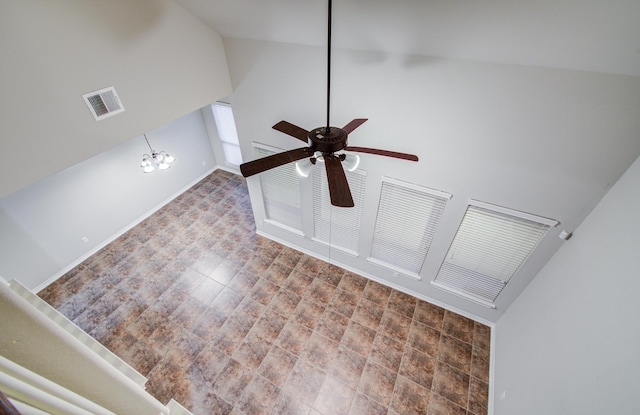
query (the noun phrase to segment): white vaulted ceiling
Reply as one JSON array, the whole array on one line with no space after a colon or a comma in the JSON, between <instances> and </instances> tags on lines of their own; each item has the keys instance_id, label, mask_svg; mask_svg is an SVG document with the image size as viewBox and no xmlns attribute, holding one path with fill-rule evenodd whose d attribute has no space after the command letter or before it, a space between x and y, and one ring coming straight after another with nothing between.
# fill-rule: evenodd
<instances>
[{"instance_id":1,"label":"white vaulted ceiling","mask_svg":"<svg viewBox=\"0 0 640 415\"><path fill-rule=\"evenodd\" d=\"M640 3L636 0L542 0L538 1L522 0L393 0L335 0L333 5L334 13L334 46L341 48L431 56L488 62L516 64L632 75L640 75ZM181 4L224 36L228 37L312 45L326 45L326 0L177 0Z\"/></svg>"},{"instance_id":2,"label":"white vaulted ceiling","mask_svg":"<svg viewBox=\"0 0 640 415\"><path fill-rule=\"evenodd\" d=\"M370 119L349 137L350 144L413 153L421 159L416 164L371 156L362 157L361 167L367 174L361 228L373 227L382 178L387 177L452 194L417 281L367 262L369 238L363 234L356 257L350 257L333 250L326 253L312 240L316 230L310 226L310 208L302 195L303 237L264 223L257 180L248 180L260 231L299 248L329 257L335 262L408 291L494 322L563 242L556 236L562 229L575 230L610 187L640 154L640 122L637 117L640 99L640 2L541 1L333 0L331 125L343 125L357 116ZM247 161L257 157L252 141L287 150L300 145L297 141L269 127L283 119L307 129L317 127L324 119L325 101L327 1L177 0L180 4L223 36L233 89L232 101L243 155ZM431 286L470 199L558 220L562 226L552 231L517 278L512 279L493 310L463 302Z\"/></svg>"},{"instance_id":3,"label":"white vaulted ceiling","mask_svg":"<svg viewBox=\"0 0 640 415\"><path fill-rule=\"evenodd\" d=\"M367 172L364 218L373 224L382 177L387 177L452 194L433 245L431 265L418 282L380 273L380 278L457 307L464 307L429 287L463 216L468 201L472 199L557 220L563 227L555 229L536 264L539 269L562 243L556 236L563 229L574 231L640 152L640 1L531 0L333 0L332 125L342 125L359 116L370 119L351 136L349 144L417 154L421 162L411 163L372 156L362 156L361 168ZM24 0L0 5L0 49L6 58L0 69L2 99L0 195L4 196L230 94L244 158L255 159L254 141L281 149L293 149L299 142L269 127L283 119L309 129L324 122L325 101L327 0L164 0L93 2L66 0L50 4L35 0ZM96 123L82 100L82 94L114 84L127 112ZM531 279L520 277L499 310L503 311ZM499 315L468 308L467 312L494 322ZM247 181L254 195L256 181ZM373 275L377 269L362 269Z\"/></svg>"}]
</instances>

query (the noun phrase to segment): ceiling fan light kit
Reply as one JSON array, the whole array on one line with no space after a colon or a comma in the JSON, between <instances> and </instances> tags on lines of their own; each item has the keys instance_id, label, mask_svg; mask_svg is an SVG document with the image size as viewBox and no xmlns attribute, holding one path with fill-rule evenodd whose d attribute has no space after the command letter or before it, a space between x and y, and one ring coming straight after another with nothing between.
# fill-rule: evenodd
<instances>
[{"instance_id":1,"label":"ceiling fan light kit","mask_svg":"<svg viewBox=\"0 0 640 415\"><path fill-rule=\"evenodd\" d=\"M358 155L354 154L344 154L345 157L343 161L343 165L347 170L351 172L356 170L359 165L360 161L360 157Z\"/></svg>"},{"instance_id":2,"label":"ceiling fan light kit","mask_svg":"<svg viewBox=\"0 0 640 415\"><path fill-rule=\"evenodd\" d=\"M317 158L313 157L306 160L297 161L295 164L296 168L296 171L300 176L305 178L308 177L311 171L312 166L316 164Z\"/></svg>"},{"instance_id":3,"label":"ceiling fan light kit","mask_svg":"<svg viewBox=\"0 0 640 415\"><path fill-rule=\"evenodd\" d=\"M325 165L330 198L332 205L340 207L353 207L354 203L344 169L353 172L359 165L359 156L353 154L335 153L346 151L372 154L412 161L418 161L418 157L412 154L403 153L364 147L348 147L348 135L368 120L364 118L356 118L341 128L330 125L331 44L332 1L328 0L328 32L327 67L327 104L326 125L309 131L286 121L281 121L275 124L272 128L306 143L306 147L287 151L245 163L239 166L243 177L248 177L291 162L296 162L296 170L302 177L308 177L312 167L318 161ZM309 160L299 161L305 158Z\"/></svg>"}]
</instances>

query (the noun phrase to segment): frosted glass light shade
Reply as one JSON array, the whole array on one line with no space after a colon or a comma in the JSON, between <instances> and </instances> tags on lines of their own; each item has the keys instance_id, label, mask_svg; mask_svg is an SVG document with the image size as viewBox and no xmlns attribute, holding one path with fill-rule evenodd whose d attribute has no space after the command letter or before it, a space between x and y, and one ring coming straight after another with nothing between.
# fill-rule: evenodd
<instances>
[{"instance_id":1,"label":"frosted glass light shade","mask_svg":"<svg viewBox=\"0 0 640 415\"><path fill-rule=\"evenodd\" d=\"M140 166L143 168L143 172L146 173L150 173L156 170L155 164L154 163L150 155L146 154L142 156L144 157L143 158Z\"/></svg>"},{"instance_id":2,"label":"frosted glass light shade","mask_svg":"<svg viewBox=\"0 0 640 415\"><path fill-rule=\"evenodd\" d=\"M309 159L305 159L295 163L296 168L296 172L301 176L305 178L309 176L311 169L313 165Z\"/></svg>"},{"instance_id":3,"label":"frosted glass light shade","mask_svg":"<svg viewBox=\"0 0 640 415\"><path fill-rule=\"evenodd\" d=\"M153 151L151 155L147 154L144 154L140 165L145 173L151 173L157 169L164 170L168 169L175 160L175 158L164 151L158 152Z\"/></svg>"},{"instance_id":4,"label":"frosted glass light shade","mask_svg":"<svg viewBox=\"0 0 640 415\"><path fill-rule=\"evenodd\" d=\"M153 156L154 163L157 165L160 170L165 170L169 168L172 161L174 161L174 158L163 151L159 152L161 153L154 153Z\"/></svg>"},{"instance_id":5,"label":"frosted glass light shade","mask_svg":"<svg viewBox=\"0 0 640 415\"><path fill-rule=\"evenodd\" d=\"M356 170L359 165L360 159L358 155L352 154L345 154L344 166L347 170L351 172Z\"/></svg>"}]
</instances>

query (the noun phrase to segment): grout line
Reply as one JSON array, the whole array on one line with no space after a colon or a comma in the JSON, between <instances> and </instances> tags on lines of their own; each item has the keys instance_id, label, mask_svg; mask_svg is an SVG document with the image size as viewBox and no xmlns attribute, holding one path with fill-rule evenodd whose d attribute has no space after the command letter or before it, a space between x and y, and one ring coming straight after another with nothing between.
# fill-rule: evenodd
<instances>
[{"instance_id":1,"label":"grout line","mask_svg":"<svg viewBox=\"0 0 640 415\"><path fill-rule=\"evenodd\" d=\"M409 316L394 310L389 307L392 303L391 299L394 294L394 290L398 290L393 287L388 287L392 289L382 305L381 304L370 302L374 305L382 310L382 315L381 315L375 330L375 335L370 348L369 352L365 357L356 352L352 351L353 352L364 358L364 362L363 371L369 361L370 356L373 349L373 344L377 335L387 335L379 331L381 326L380 325L385 312L388 310L391 312L397 313L403 317L409 319L409 325L408 329L407 338L402 343L403 348L397 370L395 372L395 381L389 398L389 402L388 409L390 410L396 391L398 387L398 377L401 376L406 380L423 388L425 387L405 376L400 374L403 363L404 362L408 352L411 350L415 350L420 353L424 353L423 352L409 345L409 334L411 331L414 321L418 323L422 324L430 330L437 330L439 334L438 341L438 348L436 354L432 357L428 355L429 359L433 359L434 363L435 363L433 376L432 381L430 388L426 388L430 394L442 396L432 391L433 385L433 381L435 377L437 368L439 363L451 368L459 372L465 373L468 377L469 381L467 387L467 410L468 410L470 401L471 393L470 385L473 378L477 379L480 381L482 380L470 374L473 367L472 363L473 361L473 351L476 346L474 346L475 330L475 323L470 342L468 343L461 339L456 338L458 337L445 333L444 319L445 320L447 311L443 312L441 326L440 328L433 327L418 320L417 316L418 310L418 301L413 309L413 313ZM470 367L469 372L467 373L443 361L439 360L439 354L441 350L440 346L445 335L446 336L456 340L470 345L471 349L471 359L469 363ZM264 272L257 274L259 278L250 290L248 290L246 294L243 294L234 290L234 289L229 287L229 285L240 273L244 267L250 260L258 255L259 250L257 250L252 254L251 258L247 259L244 264L227 283L221 283L214 279L210 279L222 285L224 289L228 288L236 293L240 296L242 296L242 301L248 299L255 302L259 304L263 307L259 316L255 320L239 344L241 345L247 338L247 337L256 324L261 318L265 317L270 305L275 297L272 297L268 303L264 305L251 298L249 294L258 281L263 278ZM322 369L311 363L303 357L307 348L309 341L310 336L305 339L304 346L299 356L296 356L296 364L300 361L305 361L324 374L324 379L330 376L329 371L336 356L334 355L331 360L326 371ZM364 291L365 293L367 282L371 279L367 279L367 277L356 274L358 277L366 280L363 289L359 290L357 294L350 291L344 291L354 294L357 298L357 302L352 314L348 318L348 322L352 322L354 313L361 301L369 301L364 296ZM319 303L312 299L309 300L315 304L319 305L323 307L323 315L327 310L332 298L336 295L335 294L339 288L340 283L337 285L329 284L332 288L330 299L326 303ZM319 278L323 268L327 266L328 262L326 260L322 260L325 262L319 271L311 275L313 279L310 284L305 287L304 294L299 297L301 297L294 310L297 309L303 298L305 298L305 294L308 293L309 288L315 279ZM284 289L284 282L289 278L290 278L294 271L303 272L302 268L298 268L298 267L306 254L303 252L301 256L286 278L283 280L282 284L276 284L280 290ZM354 389L354 394L352 398L350 403L350 407L352 406L358 393L363 381L362 372ZM205 304L201 302L196 298L192 297L193 292L198 289L199 284L191 290L191 293L187 294L187 298L191 298L196 300L199 304L203 304L207 307L221 294L219 293L213 298L209 304ZM323 334L317 331L319 319L318 317L318 321L312 330L306 326L302 325L311 331L311 335L315 334L329 340L333 342L333 340L328 338ZM277 259L283 251L283 247L278 254L273 259L269 256L264 256L264 258L270 261L270 266L277 262ZM288 316L280 314L280 312L273 309L273 311L286 318L286 324L291 321L296 322L292 318L293 312ZM491 327L490 333L491 335L490 346L494 346L494 331ZM288 373L283 385L286 385L291 376L293 372L293 367ZM280 347L275 344L278 337L282 331L282 329L270 345L270 349L275 346ZM286 393L281 387L277 387L281 390L275 402L277 403L281 396ZM363 393L364 397L365 396L373 402L377 403L385 407L385 405ZM204 275L205 278L209 278L209 276L201 273L191 266L187 267L200 275ZM162 362L166 357L166 355L170 352L171 348L169 348L164 354L161 358L158 363ZM254 372L254 376L262 376L257 374L257 372L264 362L264 358L258 367ZM186 329L180 324L173 322L178 325L181 330L181 332L190 331L190 329ZM197 354L196 358L210 343L210 342L203 338L206 344L202 350ZM375 364L387 370L393 372L385 367L385 366L375 362L371 361L372 364ZM490 360L493 355L493 347L490 347ZM178 282L181 278L177 278L176 280L172 282L171 286ZM230 315L236 310L240 303L228 314ZM184 301L178 305L170 314L174 311L184 303ZM229 358L233 358L233 354L238 351L237 347ZM347 275L346 272L342 274L341 281ZM342 339L344 339L344 335L348 327L348 323L346 328L345 326L345 332L342 336ZM193 404L198 407L201 402L197 402ZM341 341L337 342L338 346L343 345ZM377 281L373 281L379 284L389 286ZM283 349L286 353L291 354L287 349ZM226 217L228 214L223 214L220 218ZM418 299L420 301L424 301L417 297L412 295L413 297ZM150 372L155 369L155 366L148 371ZM215 379L221 374L219 373L213 378ZM451 401L446 400L459 407L458 405ZM314 399L314 404L317 399L318 394ZM197 317L201 319L202 313ZM233 190L229 190L228 194L234 191ZM284 247L286 247L286 244L280 244ZM66 289L63 285L60 289ZM189 362L191 365L195 359ZM438 305L434 304L434 307L439 307ZM334 310L337 313L343 316L342 314ZM233 252L241 248L236 248ZM270 382L272 381L267 380L269 383L274 384ZM308 256L313 257L313 254ZM226 353L221 351L221 353L227 354ZM310 407L313 408L313 403ZM397 291L402 292L401 289ZM150 304L146 306L151 307ZM226 180L225 183L229 183ZM116 312L114 310L112 314ZM490 376L490 382L492 379ZM169 288L164 291L166 292ZM229 257L227 255L225 258ZM326 282L321 279L321 281ZM318 393L320 391L318 388ZM443 399L447 398L442 397ZM344 316L345 318L348 316ZM370 327L364 326L368 328ZM337 380L339 379L333 378ZM244 391L240 394L244 393ZM392 339L396 340L395 338ZM222 397L219 398L223 399Z\"/></svg>"}]
</instances>

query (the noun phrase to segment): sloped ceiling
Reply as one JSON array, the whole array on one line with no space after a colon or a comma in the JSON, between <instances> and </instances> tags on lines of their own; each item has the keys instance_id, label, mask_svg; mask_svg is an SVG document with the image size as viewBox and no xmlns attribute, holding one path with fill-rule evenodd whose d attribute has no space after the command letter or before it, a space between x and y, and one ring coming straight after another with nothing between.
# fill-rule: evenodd
<instances>
[{"instance_id":1,"label":"sloped ceiling","mask_svg":"<svg viewBox=\"0 0 640 415\"><path fill-rule=\"evenodd\" d=\"M521 0L393 0L334 0L333 5L334 15L333 44L340 48L422 55L487 62L504 63L633 75L640 76L640 2L633 0L543 0L539 1ZM325 27L327 2L323 0L304 1L286 0L176 0L225 37L303 44L320 46L326 44L326 31Z\"/></svg>"},{"instance_id":2,"label":"sloped ceiling","mask_svg":"<svg viewBox=\"0 0 640 415\"><path fill-rule=\"evenodd\" d=\"M380 176L393 173L395 178L455 194L439 245L444 252L470 197L556 219L572 231L640 153L640 3L636 0L498 1L494 0L334 0L335 91L332 96L335 125L343 125L354 117L370 117L352 138L351 144L415 153L422 159L417 165L363 156L362 168L369 172L373 186ZM326 44L326 0L162 0L97 2L26 0L0 3L0 48L5 58L0 68L1 114L0 197L229 94L233 86L234 110L244 156L252 157L251 139L282 148L292 148L297 142L268 128L282 118L311 129L324 119L324 52ZM81 99L81 94L112 84L117 88L127 112L96 124ZM512 299L528 281L522 280Z\"/></svg>"},{"instance_id":3,"label":"sloped ceiling","mask_svg":"<svg viewBox=\"0 0 640 415\"><path fill-rule=\"evenodd\" d=\"M397 284L410 291L494 322L537 271L512 280L501 296L495 312L465 307L430 287L470 199L477 200L557 220L562 225L550 232L534 266L539 269L562 244L557 235L562 229L575 230L606 192L640 153L640 77L579 71L434 58L414 59L408 55L335 49L332 61L332 125L344 125L355 117L368 117L368 121L350 135L349 144L413 153L420 158L418 164L363 154L359 168L368 173L362 228L370 229L375 217L381 177L385 176L452 194L419 281L376 269L363 269L368 253L364 245L357 264L341 260L335 250L325 255L349 267ZM271 125L283 119L305 128L315 128L324 121L325 89L324 47L228 38L224 42L234 91L231 100L243 155L246 161L257 157L250 142L255 141L282 149L292 149L300 145L297 140L271 129ZM258 229L294 246L314 250L312 227L302 231L305 237L292 240L290 234L271 227L257 214ZM253 200L260 202L259 180L252 176L248 181ZM304 189L310 185L308 181L300 185ZM321 65L309 64L319 60Z\"/></svg>"},{"instance_id":4,"label":"sloped ceiling","mask_svg":"<svg viewBox=\"0 0 640 415\"><path fill-rule=\"evenodd\" d=\"M361 168L367 172L368 199L361 223L373 223L380 177L387 176L453 194L418 282L345 258L342 262L335 251L328 254L336 261L487 320L494 322L562 243L556 234L562 229L575 230L610 187L640 154L640 96L640 4L628 2L429 1L380 1L334 0L332 79L332 125L343 125L356 116L370 119L350 137L350 144L414 153L420 157L420 163L401 163L381 157L362 157ZM316 128L324 119L326 23L326 0L261 2L252 0L223 1L177 0L223 36L234 91L231 100L245 160L255 158L251 140L288 150L300 143L268 128L282 118L305 128ZM553 231L531 261L530 273L514 278L500 298L497 310L484 310L447 295L430 286L470 198L558 220L563 226ZM264 225L257 214L259 230L311 251L317 248L307 236L297 239Z\"/></svg>"},{"instance_id":5,"label":"sloped ceiling","mask_svg":"<svg viewBox=\"0 0 640 415\"><path fill-rule=\"evenodd\" d=\"M62 0L54 2L26 0L17 2L0 2L0 52L2 59L0 70L0 198L112 148L145 132L159 127L228 94L231 88L221 36L172 0L156 0L93 2L78 0ZM81 95L113 85L127 111L96 123Z\"/></svg>"}]
</instances>

